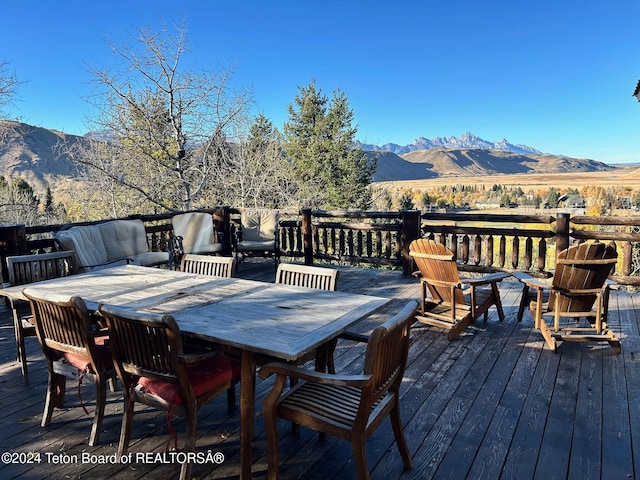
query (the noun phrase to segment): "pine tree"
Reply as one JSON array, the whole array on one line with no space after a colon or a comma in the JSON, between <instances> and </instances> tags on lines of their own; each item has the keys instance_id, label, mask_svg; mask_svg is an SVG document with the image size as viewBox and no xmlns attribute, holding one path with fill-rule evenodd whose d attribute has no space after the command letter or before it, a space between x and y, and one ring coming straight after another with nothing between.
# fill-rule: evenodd
<instances>
[{"instance_id":1,"label":"pine tree","mask_svg":"<svg viewBox=\"0 0 640 480\"><path fill-rule=\"evenodd\" d=\"M371 200L370 186L375 168L375 161L370 161L363 150L354 146L357 128L353 126L354 116L345 94L339 90L335 91L331 100L318 89L313 81L306 87L299 87L300 92L295 99L295 105L289 105L289 118L284 127L284 147L298 183L298 199L303 206L331 209L365 209L369 207Z\"/></svg>"}]
</instances>

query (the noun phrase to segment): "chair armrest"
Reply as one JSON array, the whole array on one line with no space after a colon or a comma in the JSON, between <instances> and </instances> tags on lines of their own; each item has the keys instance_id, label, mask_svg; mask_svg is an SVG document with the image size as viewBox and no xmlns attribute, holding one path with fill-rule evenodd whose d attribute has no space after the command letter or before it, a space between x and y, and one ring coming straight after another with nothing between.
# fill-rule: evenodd
<instances>
[{"instance_id":1,"label":"chair armrest","mask_svg":"<svg viewBox=\"0 0 640 480\"><path fill-rule=\"evenodd\" d=\"M552 284L548 283L532 277L527 278L518 278L519 282L520 281L529 287L541 290L545 289L549 290L554 288Z\"/></svg>"},{"instance_id":2,"label":"chair armrest","mask_svg":"<svg viewBox=\"0 0 640 480\"><path fill-rule=\"evenodd\" d=\"M169 236L169 240L167 243L167 247L169 255L169 264L171 268L176 269L178 268L184 254L183 240L183 236L178 236L171 232Z\"/></svg>"},{"instance_id":3,"label":"chair armrest","mask_svg":"<svg viewBox=\"0 0 640 480\"><path fill-rule=\"evenodd\" d=\"M606 278L604 285L604 287L615 290L619 290L621 287L621 285L617 282L613 280L607 279Z\"/></svg>"},{"instance_id":4,"label":"chair armrest","mask_svg":"<svg viewBox=\"0 0 640 480\"><path fill-rule=\"evenodd\" d=\"M460 282L466 284L476 286L494 283L499 282L508 277L509 274L501 272L498 272L490 274L482 276L484 277L472 278L468 277L460 278Z\"/></svg>"},{"instance_id":5,"label":"chair armrest","mask_svg":"<svg viewBox=\"0 0 640 480\"><path fill-rule=\"evenodd\" d=\"M201 352L193 353L178 355L178 359L179 363L187 365L197 363L204 360L214 357L222 353L218 351L208 350L210 351L205 351Z\"/></svg>"},{"instance_id":6,"label":"chair armrest","mask_svg":"<svg viewBox=\"0 0 640 480\"><path fill-rule=\"evenodd\" d=\"M355 332L349 331L348 330L343 332L343 333L339 335L339 338L362 343L367 343L369 339L369 336Z\"/></svg>"},{"instance_id":7,"label":"chair armrest","mask_svg":"<svg viewBox=\"0 0 640 480\"><path fill-rule=\"evenodd\" d=\"M292 377L298 379L320 384L339 386L352 386L361 387L371 380L372 375L337 375L314 371L284 363L275 362L267 364L260 369L258 373L261 379L265 379L274 374Z\"/></svg>"}]
</instances>

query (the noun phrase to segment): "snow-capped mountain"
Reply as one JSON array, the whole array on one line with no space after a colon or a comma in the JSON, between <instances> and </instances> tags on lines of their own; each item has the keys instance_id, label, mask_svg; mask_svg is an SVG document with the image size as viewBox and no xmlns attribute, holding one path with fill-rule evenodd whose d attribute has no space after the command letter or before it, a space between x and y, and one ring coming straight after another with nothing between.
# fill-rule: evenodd
<instances>
[{"instance_id":1,"label":"snow-capped mountain","mask_svg":"<svg viewBox=\"0 0 640 480\"><path fill-rule=\"evenodd\" d=\"M491 149L507 151L522 154L541 154L542 152L534 148L524 145L519 144L515 145L510 143L505 139L494 142L487 141L469 132L457 137L436 137L432 139L428 139L424 137L420 137L411 144L402 146L394 143L390 143L380 146L369 144L359 144L363 150L372 151L388 151L399 155L408 153L419 150L427 150L433 148L470 148L491 150Z\"/></svg>"}]
</instances>

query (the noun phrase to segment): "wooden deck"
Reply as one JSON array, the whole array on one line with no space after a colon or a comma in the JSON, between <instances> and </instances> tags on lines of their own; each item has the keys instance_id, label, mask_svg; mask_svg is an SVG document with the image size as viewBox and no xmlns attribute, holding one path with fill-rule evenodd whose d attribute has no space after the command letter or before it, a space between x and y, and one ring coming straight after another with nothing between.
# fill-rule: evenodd
<instances>
[{"instance_id":1,"label":"wooden deck","mask_svg":"<svg viewBox=\"0 0 640 480\"><path fill-rule=\"evenodd\" d=\"M527 313L522 323L515 321L521 288L517 282L505 281L500 286L507 319L500 324L493 309L486 324L481 322L453 342L446 341L446 334L432 327L418 326L412 330L412 345L402 393L402 417L415 468L404 472L388 421L383 424L367 444L368 465L373 479L556 479L640 479L640 371L639 296L623 291L612 294L609 323L622 339L623 353L616 356L607 344L569 343L562 345L557 354L549 352ZM131 445L132 462L100 464L96 461L113 462L118 440L122 410L122 394L110 391L100 446L91 448L86 443L92 419L80 407L75 383L68 381L66 407L56 411L51 426L40 428L47 373L35 338L28 339L31 385L24 386L15 355L13 331L8 310L0 308L0 451L21 454L24 461L31 453L39 453L40 463L0 465L0 479L83 478L101 479L176 478L179 467L153 455L163 453L168 434L166 414L140 407L135 419ZM297 437L284 422L279 429L282 479L354 478L349 444L332 437L321 443L315 433L303 428ZM222 396L200 411L197 448L207 462L194 467L194 477L205 479L237 478L239 469L239 415L226 413L226 398ZM391 305L359 327L366 332L410 298L418 298L418 282L395 271L342 268L337 289L395 298ZM271 384L257 380L257 419L253 469L255 478L266 478L266 453L261 415L261 401ZM358 372L362 365L364 346L345 342L337 344L336 367L345 372ZM240 276L273 281L273 264L248 263L240 267ZM94 394L91 384L82 388L82 398L92 413ZM183 420L175 418L172 426L177 433L184 432ZM217 464L208 453L224 455Z\"/></svg>"}]
</instances>

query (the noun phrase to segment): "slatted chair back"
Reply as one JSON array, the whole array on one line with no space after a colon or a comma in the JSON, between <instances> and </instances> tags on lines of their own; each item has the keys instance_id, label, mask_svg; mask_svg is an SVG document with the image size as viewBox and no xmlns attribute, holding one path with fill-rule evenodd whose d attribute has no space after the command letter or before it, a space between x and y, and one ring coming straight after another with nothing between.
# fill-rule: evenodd
<instances>
[{"instance_id":1,"label":"slatted chair back","mask_svg":"<svg viewBox=\"0 0 640 480\"><path fill-rule=\"evenodd\" d=\"M612 246L601 243L583 243L571 247L559 253L557 259L553 279L553 286L558 287L551 291L549 301L549 310L557 310L561 312L586 312L592 309L597 297L596 292L601 290L617 261L617 253Z\"/></svg>"},{"instance_id":2,"label":"slatted chair back","mask_svg":"<svg viewBox=\"0 0 640 480\"><path fill-rule=\"evenodd\" d=\"M370 385L366 387L363 393L361 409L363 417L368 419L371 405L391 390L398 393L407 362L410 340L410 329L416 304L410 303L399 313L375 329L369 338L365 356L364 375L372 375L372 380Z\"/></svg>"},{"instance_id":3,"label":"slatted chair back","mask_svg":"<svg viewBox=\"0 0 640 480\"><path fill-rule=\"evenodd\" d=\"M64 277L75 273L74 255L74 251L63 251L43 254L25 255L7 257L7 265L10 285L22 285L55 278Z\"/></svg>"},{"instance_id":4,"label":"slatted chair back","mask_svg":"<svg viewBox=\"0 0 640 480\"><path fill-rule=\"evenodd\" d=\"M311 266L287 263L280 263L277 269L275 283L332 291L336 291L339 271L331 268Z\"/></svg>"},{"instance_id":5,"label":"slatted chair back","mask_svg":"<svg viewBox=\"0 0 640 480\"><path fill-rule=\"evenodd\" d=\"M186 254L182 259L180 268L182 272L225 278L231 278L234 270L234 263L235 259L232 257L227 257L191 254Z\"/></svg>"},{"instance_id":6,"label":"slatted chair back","mask_svg":"<svg viewBox=\"0 0 640 480\"><path fill-rule=\"evenodd\" d=\"M104 416L107 382L116 378L109 348L103 343L107 332L100 332L92 321L85 302L79 297L65 298L39 296L36 285L25 289L24 294L30 303L36 332L46 360L49 373L48 389L41 426L46 427L50 423L54 407L62 407L64 402L64 393L65 377L77 378L81 387L83 376L88 375L94 379L96 384L96 407L89 442L89 446L94 446L98 441Z\"/></svg>"},{"instance_id":7,"label":"slatted chair back","mask_svg":"<svg viewBox=\"0 0 640 480\"><path fill-rule=\"evenodd\" d=\"M28 284L60 277L64 277L75 273L74 251L66 251L50 253L7 257L8 279L11 286ZM21 365L24 382L29 384L28 367L25 338L35 336L35 330L30 321L31 315L30 310L25 302L13 299L9 299L13 317L17 354L17 358Z\"/></svg>"},{"instance_id":8,"label":"slatted chair back","mask_svg":"<svg viewBox=\"0 0 640 480\"><path fill-rule=\"evenodd\" d=\"M135 385L136 377L145 377L171 383L178 383L178 373L176 367L178 363L178 356L184 354L183 345L179 330L174 318L168 315L162 316L158 315L129 313L125 316L106 306L102 306L101 311L105 317L110 335L110 341L116 369L125 389L128 390Z\"/></svg>"},{"instance_id":9,"label":"slatted chair back","mask_svg":"<svg viewBox=\"0 0 640 480\"><path fill-rule=\"evenodd\" d=\"M447 303L466 304L462 290L458 288L451 288L460 285L460 279L455 257L452 251L442 244L430 239L417 239L410 244L410 254L419 270L422 277L426 282L429 290L433 298Z\"/></svg>"},{"instance_id":10,"label":"slatted chair back","mask_svg":"<svg viewBox=\"0 0 640 480\"><path fill-rule=\"evenodd\" d=\"M58 352L65 352L78 355L88 356L93 363L98 356L94 340L90 340L91 322L85 302L79 297L73 297L69 299L49 299L37 296L37 291L32 287L25 290L24 294L29 299L37 334L46 357L54 362L58 357Z\"/></svg>"}]
</instances>

